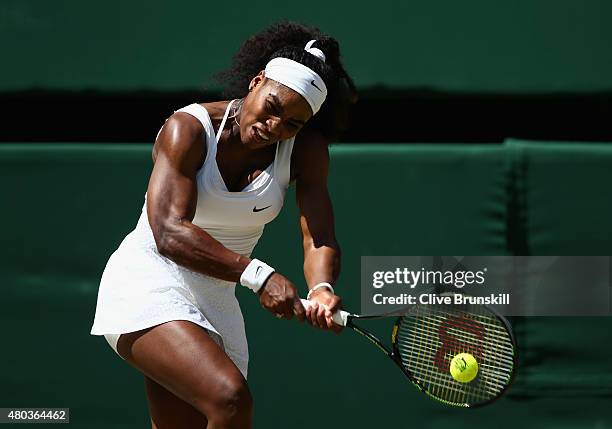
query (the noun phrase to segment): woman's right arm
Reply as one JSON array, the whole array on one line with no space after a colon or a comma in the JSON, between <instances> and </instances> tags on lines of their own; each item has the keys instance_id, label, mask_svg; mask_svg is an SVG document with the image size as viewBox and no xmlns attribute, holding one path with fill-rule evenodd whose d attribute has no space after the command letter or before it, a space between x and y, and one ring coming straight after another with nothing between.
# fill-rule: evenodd
<instances>
[{"instance_id":1,"label":"woman's right arm","mask_svg":"<svg viewBox=\"0 0 612 429\"><path fill-rule=\"evenodd\" d=\"M155 162L147 190L147 214L158 251L164 256L178 264L192 270L217 278L233 282L239 282L241 275L251 260L228 249L202 229L192 223L195 214L197 202L197 188L196 175L204 160L206 147L202 125L187 113L175 113L166 122L157 138L155 145ZM279 273L273 273L259 291L260 304L269 311L290 318L295 314L300 320L304 320L305 314L295 287L291 282Z\"/></svg>"},{"instance_id":2,"label":"woman's right arm","mask_svg":"<svg viewBox=\"0 0 612 429\"><path fill-rule=\"evenodd\" d=\"M241 274L249 263L250 259L229 250L202 229L192 223L195 214L197 198L196 173L204 161L206 147L203 137L203 126L187 113L175 113L166 122L156 141L156 159L147 190L147 213L158 250L164 256L189 269L229 281L238 282Z\"/></svg>"}]
</instances>

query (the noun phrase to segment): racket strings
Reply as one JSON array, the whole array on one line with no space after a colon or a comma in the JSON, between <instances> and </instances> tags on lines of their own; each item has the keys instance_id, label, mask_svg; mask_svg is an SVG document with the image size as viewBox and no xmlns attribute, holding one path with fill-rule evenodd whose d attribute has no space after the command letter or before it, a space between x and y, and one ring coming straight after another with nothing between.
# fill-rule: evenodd
<instances>
[{"instance_id":1,"label":"racket strings","mask_svg":"<svg viewBox=\"0 0 612 429\"><path fill-rule=\"evenodd\" d=\"M444 402L468 406L489 401L500 394L510 381L514 365L514 345L505 325L494 313L482 306L464 306L460 308L446 305L415 306L415 311L410 315L402 318L394 340L403 363L413 375L426 393ZM450 360L459 353L471 353L478 363L479 369L477 377L469 383L457 382L450 374Z\"/></svg>"},{"instance_id":2,"label":"racket strings","mask_svg":"<svg viewBox=\"0 0 612 429\"><path fill-rule=\"evenodd\" d=\"M440 342L434 337L430 336L427 340L428 345L438 343L436 347L428 347L427 350L420 350L421 364L426 372L422 380L427 380L432 381L431 392L432 393L446 399L456 400L456 398L449 398L444 396L444 391L449 391L456 397L458 392L462 390L468 390L477 397L471 400L486 400L486 396L481 394L469 385L458 384L448 376L447 372L448 366L444 365L441 369L441 362L445 359L450 360L455 353L457 347L461 347L462 351L468 350L481 357L482 353L477 350L477 347L466 347L465 342L455 344L446 338L446 344L442 343L443 348L440 347ZM500 388L499 383L492 383L486 378L481 375L484 386L492 395L496 394L496 390ZM434 355L434 365L430 364ZM428 352L431 356L426 356Z\"/></svg>"},{"instance_id":3,"label":"racket strings","mask_svg":"<svg viewBox=\"0 0 612 429\"><path fill-rule=\"evenodd\" d=\"M483 348L477 343L482 341L482 332L478 329L473 329L473 325L467 324L463 321L454 317L449 317L449 321L443 322L442 326L446 326L446 329L440 328L438 331L442 345L437 351L436 358L436 365L440 371L446 373L449 368L449 362L459 349L460 350L473 354L478 361L483 362ZM485 372L481 372L481 384L484 383L481 387L494 396L498 390L504 386L490 381ZM472 337L467 339L461 336L453 335L453 331L473 333ZM473 384L468 385L460 384L465 387L473 394L478 393L472 388ZM479 398L486 398L482 395L476 395L475 400ZM447 377L448 381L445 386L454 381ZM439 387L435 393L439 394Z\"/></svg>"}]
</instances>

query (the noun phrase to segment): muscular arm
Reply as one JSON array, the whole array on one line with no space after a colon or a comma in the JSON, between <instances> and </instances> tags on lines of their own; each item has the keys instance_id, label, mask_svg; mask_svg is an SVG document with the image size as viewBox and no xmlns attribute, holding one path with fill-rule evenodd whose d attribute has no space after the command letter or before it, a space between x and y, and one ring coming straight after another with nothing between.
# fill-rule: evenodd
<instances>
[{"instance_id":1,"label":"muscular arm","mask_svg":"<svg viewBox=\"0 0 612 429\"><path fill-rule=\"evenodd\" d=\"M192 223L195 214L197 199L196 172L203 163L206 146L202 136L203 132L202 126L196 119L185 113L176 113L167 121L157 139L155 147L155 163L148 186L147 197L147 213L158 250L161 254L179 264L192 270L225 280L238 282L241 274L251 260L229 250L203 230Z\"/></svg>"},{"instance_id":2,"label":"muscular arm","mask_svg":"<svg viewBox=\"0 0 612 429\"><path fill-rule=\"evenodd\" d=\"M303 141L298 150L296 160L297 177L296 181L297 201L300 211L300 223L303 240L304 258L304 273L309 289L321 282L328 282L333 284L340 272L340 249L335 236L333 210L327 187L329 156L326 139L315 133L311 132L302 136L308 141Z\"/></svg>"}]
</instances>

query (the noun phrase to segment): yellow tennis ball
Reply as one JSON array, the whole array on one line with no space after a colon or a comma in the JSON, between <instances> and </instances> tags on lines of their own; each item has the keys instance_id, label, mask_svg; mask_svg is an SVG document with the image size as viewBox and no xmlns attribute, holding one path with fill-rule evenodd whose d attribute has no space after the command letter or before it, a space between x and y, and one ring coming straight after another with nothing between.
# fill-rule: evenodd
<instances>
[{"instance_id":1,"label":"yellow tennis ball","mask_svg":"<svg viewBox=\"0 0 612 429\"><path fill-rule=\"evenodd\" d=\"M478 372L478 364L474 356L468 353L460 353L453 357L450 364L450 372L453 378L458 381L463 383L467 383L473 380L476 376Z\"/></svg>"}]
</instances>

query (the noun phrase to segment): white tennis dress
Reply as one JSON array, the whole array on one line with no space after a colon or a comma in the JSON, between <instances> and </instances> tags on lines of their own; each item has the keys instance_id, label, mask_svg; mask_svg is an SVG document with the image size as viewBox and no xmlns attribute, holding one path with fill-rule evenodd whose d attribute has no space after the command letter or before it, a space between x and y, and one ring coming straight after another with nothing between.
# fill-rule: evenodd
<instances>
[{"instance_id":1,"label":"white tennis dress","mask_svg":"<svg viewBox=\"0 0 612 429\"><path fill-rule=\"evenodd\" d=\"M186 320L197 324L221 337L221 346L246 378L248 363L248 351L243 318L235 293L235 284L195 272L179 265L159 253L148 220L145 202L135 230L127 235L118 248L111 256L103 273L99 288L96 312L91 335L102 335L129 333L174 320ZM216 162L217 145L220 133L223 129L231 107L230 102L216 137L208 112L200 104L193 104L179 110L197 118L203 125L206 136L207 153L204 164L197 173L197 206L193 223L205 230L228 249L245 256L250 256L266 224L274 219L281 210L290 178L290 163L294 138L277 143L274 162L240 192L228 192Z\"/></svg>"}]
</instances>

